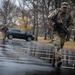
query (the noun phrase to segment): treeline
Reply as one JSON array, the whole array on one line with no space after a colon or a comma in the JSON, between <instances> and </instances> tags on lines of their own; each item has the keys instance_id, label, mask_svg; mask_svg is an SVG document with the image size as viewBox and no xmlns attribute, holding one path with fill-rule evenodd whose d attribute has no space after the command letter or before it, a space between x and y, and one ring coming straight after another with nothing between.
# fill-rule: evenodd
<instances>
[{"instance_id":1,"label":"treeline","mask_svg":"<svg viewBox=\"0 0 75 75\"><path fill-rule=\"evenodd\" d=\"M0 25L3 26L1 25L6 25L10 26L15 25L15 23L18 17L23 17L21 18L28 17L29 19L28 24L29 22L32 27L31 31L30 32L36 36L36 40L38 40L38 36L41 35L39 36L44 36L44 39L46 39L47 33L46 35L46 31L49 27L48 19L47 18L50 12L57 8L60 8L61 4L63 1L67 1L69 4L70 10L72 13L73 18L75 18L75 0L17 0L17 4L13 3L16 1L14 0L0 0L1 1L0 12ZM25 27L26 29L27 25L25 25Z\"/></svg>"}]
</instances>

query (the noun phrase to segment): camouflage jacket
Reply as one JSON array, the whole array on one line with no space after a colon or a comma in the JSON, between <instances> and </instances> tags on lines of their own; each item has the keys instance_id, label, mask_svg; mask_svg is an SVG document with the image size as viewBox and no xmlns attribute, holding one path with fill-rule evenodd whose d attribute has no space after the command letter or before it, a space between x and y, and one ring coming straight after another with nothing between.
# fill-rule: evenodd
<instances>
[{"instance_id":1,"label":"camouflage jacket","mask_svg":"<svg viewBox=\"0 0 75 75\"><path fill-rule=\"evenodd\" d=\"M50 25L54 25L54 23L50 20L53 18L57 15L57 20L59 23L63 23L63 26L64 24L66 28L70 31L72 30L74 24L73 23L73 19L70 13L69 12L63 13L62 13L60 9L57 9L55 10L51 13L50 14L48 17Z\"/></svg>"}]
</instances>

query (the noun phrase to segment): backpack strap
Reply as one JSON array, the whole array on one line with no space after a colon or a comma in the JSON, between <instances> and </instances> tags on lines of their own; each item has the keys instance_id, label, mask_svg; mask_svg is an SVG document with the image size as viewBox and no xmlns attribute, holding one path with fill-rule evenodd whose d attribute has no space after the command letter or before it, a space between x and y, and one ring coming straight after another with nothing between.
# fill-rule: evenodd
<instances>
[{"instance_id":1,"label":"backpack strap","mask_svg":"<svg viewBox=\"0 0 75 75\"><path fill-rule=\"evenodd\" d=\"M57 19L57 17L60 10L59 9L58 7L55 11L56 16L55 14L54 19L58 20Z\"/></svg>"}]
</instances>

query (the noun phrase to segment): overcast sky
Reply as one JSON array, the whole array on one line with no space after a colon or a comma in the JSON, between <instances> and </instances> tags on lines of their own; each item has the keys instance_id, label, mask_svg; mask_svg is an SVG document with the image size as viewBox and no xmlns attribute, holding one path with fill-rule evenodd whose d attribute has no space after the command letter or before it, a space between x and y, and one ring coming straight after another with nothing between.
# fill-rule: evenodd
<instances>
[{"instance_id":1,"label":"overcast sky","mask_svg":"<svg viewBox=\"0 0 75 75\"><path fill-rule=\"evenodd\" d=\"M18 6L19 6L19 4L18 0L11 0L12 2L15 1L14 3ZM1 7L1 2L4 0L0 0L0 5ZM21 1L22 0L20 0L20 1Z\"/></svg>"},{"instance_id":2,"label":"overcast sky","mask_svg":"<svg viewBox=\"0 0 75 75\"><path fill-rule=\"evenodd\" d=\"M18 0L12 0L11 0L12 2L15 1L14 2L18 7L19 5L19 4ZM26 2L29 7L32 8L32 5L28 2ZM0 0L0 8L1 6L1 2L4 0ZM29 9L26 5L25 8L25 9ZM22 0L19 0L20 2L21 4L22 2Z\"/></svg>"}]
</instances>

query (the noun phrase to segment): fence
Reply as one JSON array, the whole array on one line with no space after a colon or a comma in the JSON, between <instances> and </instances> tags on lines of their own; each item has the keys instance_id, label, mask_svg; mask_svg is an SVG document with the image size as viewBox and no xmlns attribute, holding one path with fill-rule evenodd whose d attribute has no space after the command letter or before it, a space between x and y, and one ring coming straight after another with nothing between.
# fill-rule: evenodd
<instances>
[{"instance_id":1,"label":"fence","mask_svg":"<svg viewBox=\"0 0 75 75\"><path fill-rule=\"evenodd\" d=\"M17 46L13 46L13 50L17 51L22 54L26 54L40 59L47 61L47 62L52 63L53 53L54 48L51 46L44 44L37 43L31 42L27 42L29 43L25 43L23 47ZM62 49L62 56L63 54L62 59L63 62L62 67L69 68L73 68L74 70L75 66L75 51L71 50ZM3 45L6 46L8 45ZM7 47L6 49L8 49Z\"/></svg>"}]
</instances>

